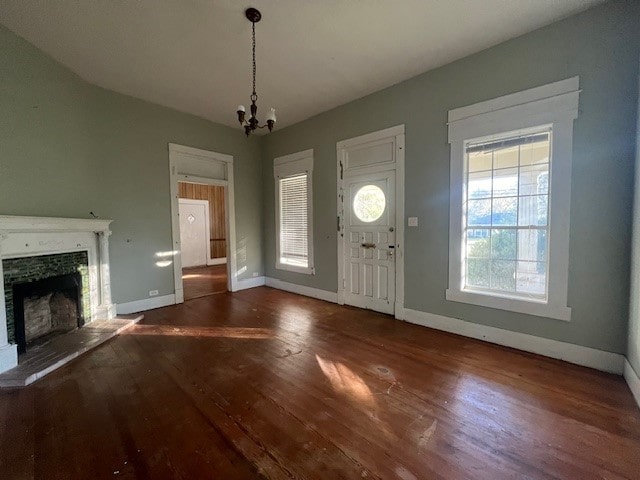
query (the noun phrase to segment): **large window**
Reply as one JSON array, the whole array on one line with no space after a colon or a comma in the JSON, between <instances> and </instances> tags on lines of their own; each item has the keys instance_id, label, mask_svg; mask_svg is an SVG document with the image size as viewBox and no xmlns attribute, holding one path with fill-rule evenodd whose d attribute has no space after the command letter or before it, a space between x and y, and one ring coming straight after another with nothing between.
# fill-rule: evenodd
<instances>
[{"instance_id":1,"label":"large window","mask_svg":"<svg viewBox=\"0 0 640 480\"><path fill-rule=\"evenodd\" d=\"M570 320L570 309L567 304L571 156L573 120L577 117L578 97L578 77L454 110L449 112L449 140L451 144L451 194L449 286L445 296L449 300L565 320Z\"/></svg>"},{"instance_id":2,"label":"large window","mask_svg":"<svg viewBox=\"0 0 640 480\"><path fill-rule=\"evenodd\" d=\"M512 295L516 297L546 301L548 288L548 236L549 184L551 131L547 127L527 134L511 134L487 141L478 140L468 142L465 147L465 198L463 204L464 225L463 234L465 245L463 251L464 275L464 290Z\"/></svg>"},{"instance_id":3,"label":"large window","mask_svg":"<svg viewBox=\"0 0 640 480\"><path fill-rule=\"evenodd\" d=\"M313 150L308 151L277 158L274 162L274 170L276 193L276 268L310 274L313 273L312 211L312 184Z\"/></svg>"}]
</instances>

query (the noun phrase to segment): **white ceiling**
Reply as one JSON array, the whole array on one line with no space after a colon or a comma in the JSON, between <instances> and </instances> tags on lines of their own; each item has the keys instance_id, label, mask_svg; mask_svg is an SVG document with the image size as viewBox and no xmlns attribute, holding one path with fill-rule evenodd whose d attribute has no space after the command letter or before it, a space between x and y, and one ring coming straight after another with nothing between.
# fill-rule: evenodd
<instances>
[{"instance_id":1,"label":"white ceiling","mask_svg":"<svg viewBox=\"0 0 640 480\"><path fill-rule=\"evenodd\" d=\"M597 4L601 0L179 0L0 0L0 22L41 49L91 83L231 126L237 126L235 110L238 104L248 105L251 91L251 23L244 17L244 10L251 5L261 10L263 18L256 26L257 46L257 83L259 118L263 119L268 106L277 108L279 128L291 124L542 26Z\"/></svg>"}]
</instances>

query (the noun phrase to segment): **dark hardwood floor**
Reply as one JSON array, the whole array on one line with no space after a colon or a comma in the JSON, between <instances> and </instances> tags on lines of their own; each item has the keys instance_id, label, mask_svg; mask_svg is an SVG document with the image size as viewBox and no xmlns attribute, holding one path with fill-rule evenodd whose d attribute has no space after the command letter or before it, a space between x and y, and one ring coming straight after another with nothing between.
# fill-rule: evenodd
<instances>
[{"instance_id":1,"label":"dark hardwood floor","mask_svg":"<svg viewBox=\"0 0 640 480\"><path fill-rule=\"evenodd\" d=\"M207 266L187 268L183 269L182 280L183 278L184 299L189 300L217 293L227 292L227 265L216 265L214 266Z\"/></svg>"},{"instance_id":2,"label":"dark hardwood floor","mask_svg":"<svg viewBox=\"0 0 640 480\"><path fill-rule=\"evenodd\" d=\"M332 304L263 287L232 294L213 295L146 313L143 322L31 386L21 389L0 391L0 470L2 478L75 479L101 478L180 479L428 479L603 479L640 478L640 412L621 377L393 320L388 316Z\"/></svg>"}]
</instances>

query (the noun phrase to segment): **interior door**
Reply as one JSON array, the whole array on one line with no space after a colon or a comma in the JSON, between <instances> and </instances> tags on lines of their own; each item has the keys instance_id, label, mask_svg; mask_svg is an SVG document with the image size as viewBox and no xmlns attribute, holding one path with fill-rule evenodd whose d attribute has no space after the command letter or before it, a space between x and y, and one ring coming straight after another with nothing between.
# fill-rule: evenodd
<instances>
[{"instance_id":1,"label":"interior door","mask_svg":"<svg viewBox=\"0 0 640 480\"><path fill-rule=\"evenodd\" d=\"M208 251L207 218L208 213L206 204L202 201L192 201L184 199L179 199L179 214L181 246L182 266L184 268L206 265L207 263Z\"/></svg>"},{"instance_id":2,"label":"interior door","mask_svg":"<svg viewBox=\"0 0 640 480\"><path fill-rule=\"evenodd\" d=\"M343 207L345 224L344 235L344 278L345 303L385 313L394 314L395 304L395 171L350 175L346 175L344 181L344 203Z\"/></svg>"}]
</instances>

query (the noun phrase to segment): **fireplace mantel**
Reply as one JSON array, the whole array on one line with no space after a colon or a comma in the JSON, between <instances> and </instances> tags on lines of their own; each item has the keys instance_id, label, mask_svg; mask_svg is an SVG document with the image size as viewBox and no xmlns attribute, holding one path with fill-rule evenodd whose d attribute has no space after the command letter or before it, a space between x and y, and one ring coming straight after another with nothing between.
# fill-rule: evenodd
<instances>
[{"instance_id":1,"label":"fireplace mantel","mask_svg":"<svg viewBox=\"0 0 640 480\"><path fill-rule=\"evenodd\" d=\"M87 251L89 260L89 272L91 315L90 321L97 319L112 319L115 315L115 306L111 300L108 239L111 233L109 227L112 220L43 217L13 216L0 215L0 373L16 366L18 361L16 344L8 344L7 325L2 259L46 255L78 251Z\"/></svg>"}]
</instances>

